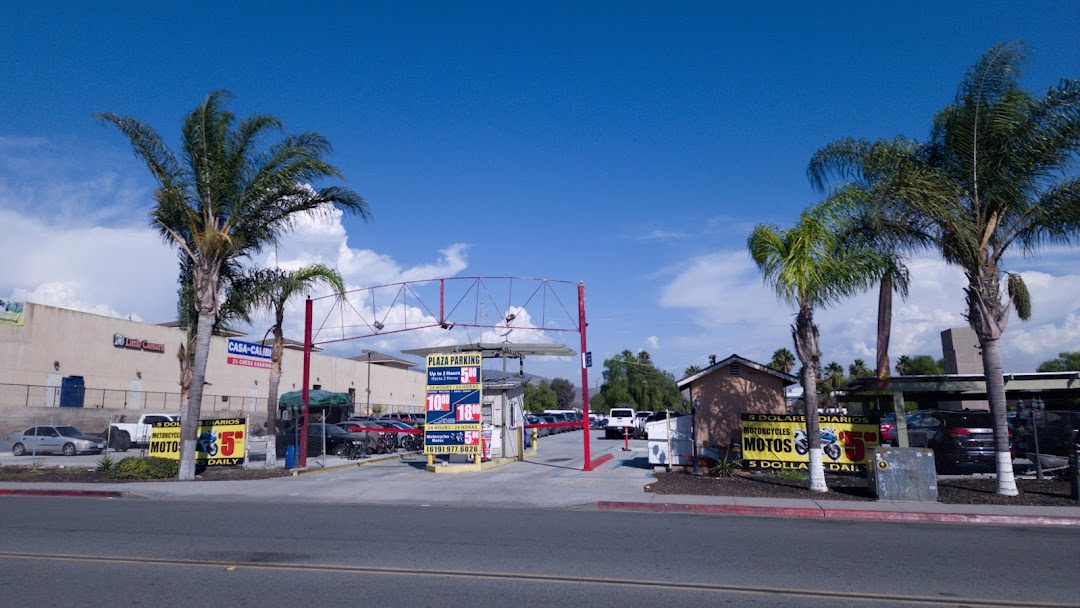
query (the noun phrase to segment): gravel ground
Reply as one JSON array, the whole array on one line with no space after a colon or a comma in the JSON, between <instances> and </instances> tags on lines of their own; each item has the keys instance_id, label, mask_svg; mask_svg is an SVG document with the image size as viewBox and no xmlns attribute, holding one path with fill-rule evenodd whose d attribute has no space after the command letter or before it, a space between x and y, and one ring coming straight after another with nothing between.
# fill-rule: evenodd
<instances>
[{"instance_id":1,"label":"gravel ground","mask_svg":"<svg viewBox=\"0 0 1080 608\"><path fill-rule=\"evenodd\" d=\"M34 468L26 466L2 466L0 470L0 481L39 482L80 482L117 483L130 481L137 484L140 480L119 480L110 478L106 473L77 467L64 467ZM282 468L270 469L209 468L196 476L196 480L207 481L242 480L263 479L291 475L291 471ZM173 479L145 480L147 481L177 481Z\"/></svg>"},{"instance_id":2,"label":"gravel ground","mask_svg":"<svg viewBox=\"0 0 1080 608\"><path fill-rule=\"evenodd\" d=\"M693 495L867 501L875 500L868 490L865 478L846 476L827 476L828 493L822 494L809 492L806 479L786 479L763 473L740 473L728 478L692 475L685 473L656 473L657 481L646 487L646 491L658 494ZM983 477L979 478L942 478L938 480L938 502L949 504L982 504L1036 506L1063 506L1080 507L1080 501L1070 498L1071 484L1067 481L1041 481L1022 479L1016 481L1021 494L1014 497L996 495L996 479Z\"/></svg>"}]
</instances>

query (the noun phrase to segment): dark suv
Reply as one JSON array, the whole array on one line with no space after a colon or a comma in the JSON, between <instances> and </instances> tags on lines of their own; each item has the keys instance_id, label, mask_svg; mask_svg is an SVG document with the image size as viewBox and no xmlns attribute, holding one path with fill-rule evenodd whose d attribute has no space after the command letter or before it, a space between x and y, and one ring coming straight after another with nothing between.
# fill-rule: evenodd
<instances>
[{"instance_id":1,"label":"dark suv","mask_svg":"<svg viewBox=\"0 0 1080 608\"><path fill-rule=\"evenodd\" d=\"M995 469L996 461L992 413L985 411L924 411L911 415L907 422L909 444L913 447L926 447L934 450L936 469L938 473L970 472Z\"/></svg>"}]
</instances>

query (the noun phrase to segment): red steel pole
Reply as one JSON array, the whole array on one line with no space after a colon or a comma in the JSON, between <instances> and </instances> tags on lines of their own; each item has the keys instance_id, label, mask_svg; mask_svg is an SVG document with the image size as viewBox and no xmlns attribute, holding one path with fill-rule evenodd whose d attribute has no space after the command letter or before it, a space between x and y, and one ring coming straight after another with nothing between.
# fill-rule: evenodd
<instances>
[{"instance_id":1,"label":"red steel pole","mask_svg":"<svg viewBox=\"0 0 1080 608\"><path fill-rule=\"evenodd\" d=\"M440 325L445 325L444 305L445 307L444 293L445 279L439 279L439 321Z\"/></svg>"},{"instance_id":2,"label":"red steel pole","mask_svg":"<svg viewBox=\"0 0 1080 608\"><path fill-rule=\"evenodd\" d=\"M590 429L588 387L588 369L585 364L585 360L587 349L587 328L585 308L585 288L583 282L579 282L578 287L579 331L580 335L582 391L583 409L583 418L582 423L583 427L584 445L583 453L584 457L584 471L591 471L590 434Z\"/></svg>"},{"instance_id":3,"label":"red steel pole","mask_svg":"<svg viewBox=\"0 0 1080 608\"><path fill-rule=\"evenodd\" d=\"M302 398L302 425L301 429L299 462L301 468L306 467L306 454L308 441L310 372L310 368L312 333L313 303L310 297L306 300L305 315L305 327Z\"/></svg>"}]
</instances>

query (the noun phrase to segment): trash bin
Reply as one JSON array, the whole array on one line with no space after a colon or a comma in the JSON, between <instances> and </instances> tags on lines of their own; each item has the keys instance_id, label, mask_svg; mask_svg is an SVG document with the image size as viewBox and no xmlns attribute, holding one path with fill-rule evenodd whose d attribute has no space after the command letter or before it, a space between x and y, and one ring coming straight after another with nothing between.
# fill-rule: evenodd
<instances>
[{"instance_id":1,"label":"trash bin","mask_svg":"<svg viewBox=\"0 0 1080 608\"><path fill-rule=\"evenodd\" d=\"M291 445L287 447L285 454L285 468L291 469L296 467L296 446Z\"/></svg>"}]
</instances>

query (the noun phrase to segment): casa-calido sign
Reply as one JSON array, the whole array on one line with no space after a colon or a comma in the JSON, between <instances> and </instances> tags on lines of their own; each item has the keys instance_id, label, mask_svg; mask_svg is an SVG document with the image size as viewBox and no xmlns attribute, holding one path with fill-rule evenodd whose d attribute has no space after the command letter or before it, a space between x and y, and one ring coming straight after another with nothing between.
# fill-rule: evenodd
<instances>
[{"instance_id":1,"label":"casa-calido sign","mask_svg":"<svg viewBox=\"0 0 1080 608\"><path fill-rule=\"evenodd\" d=\"M113 337L113 343L114 347L160 353L164 353L165 349L165 344L152 342L144 339L127 337L121 333L116 333Z\"/></svg>"},{"instance_id":2,"label":"casa-calido sign","mask_svg":"<svg viewBox=\"0 0 1080 608\"><path fill-rule=\"evenodd\" d=\"M482 357L480 353L433 354L426 357L427 368L426 421L424 432L424 450L426 454L481 454L481 420L482 386L481 373Z\"/></svg>"},{"instance_id":3,"label":"casa-calido sign","mask_svg":"<svg viewBox=\"0 0 1080 608\"><path fill-rule=\"evenodd\" d=\"M269 369L271 366L272 346L247 342L229 338L227 344L227 364L262 369Z\"/></svg>"}]
</instances>

